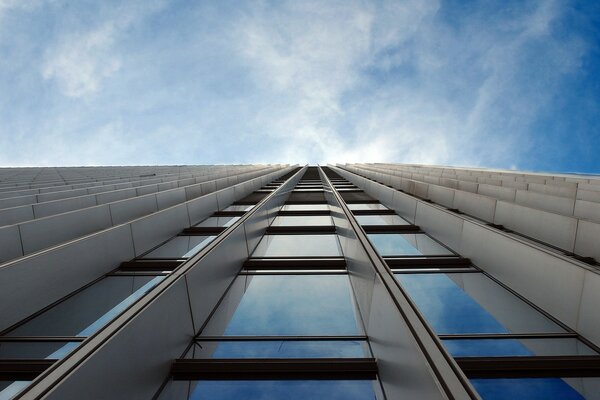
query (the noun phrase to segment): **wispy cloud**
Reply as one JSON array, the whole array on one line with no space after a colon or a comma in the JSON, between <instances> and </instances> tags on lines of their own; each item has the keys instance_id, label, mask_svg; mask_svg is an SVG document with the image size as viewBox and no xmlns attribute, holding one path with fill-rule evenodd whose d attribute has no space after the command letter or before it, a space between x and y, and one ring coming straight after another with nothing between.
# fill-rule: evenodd
<instances>
[{"instance_id":1,"label":"wispy cloud","mask_svg":"<svg viewBox=\"0 0 600 400\"><path fill-rule=\"evenodd\" d=\"M9 54L20 54L0 62L0 92L9 93L3 103L13 110L0 112L0 150L0 164L43 162L47 164L265 162L321 162L384 161L506 166L518 166L532 157L527 153L540 144L539 128L549 126L570 81L584 78L595 39L578 28L587 19L564 1L509 1L501 4L430 1L311 1L191 3L143 2L101 3L92 11L61 0L40 3L8 21L13 38L31 46L0 46ZM27 149L27 141L43 143L53 152L32 156ZM9 80L18 71L17 81ZM597 98L586 99L596 105Z\"/></svg>"}]
</instances>

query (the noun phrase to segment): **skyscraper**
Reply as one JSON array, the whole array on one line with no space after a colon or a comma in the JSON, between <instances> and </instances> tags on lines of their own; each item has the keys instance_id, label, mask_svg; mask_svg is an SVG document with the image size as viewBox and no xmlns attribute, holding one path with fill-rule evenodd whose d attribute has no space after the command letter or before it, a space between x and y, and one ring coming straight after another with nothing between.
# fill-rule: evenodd
<instances>
[{"instance_id":1,"label":"skyscraper","mask_svg":"<svg viewBox=\"0 0 600 400\"><path fill-rule=\"evenodd\" d=\"M600 281L597 261L600 257L600 177L399 164L343 164L324 167L282 165L0 169L0 323L0 398L49 399L404 399L600 399L600 312Z\"/></svg>"}]
</instances>

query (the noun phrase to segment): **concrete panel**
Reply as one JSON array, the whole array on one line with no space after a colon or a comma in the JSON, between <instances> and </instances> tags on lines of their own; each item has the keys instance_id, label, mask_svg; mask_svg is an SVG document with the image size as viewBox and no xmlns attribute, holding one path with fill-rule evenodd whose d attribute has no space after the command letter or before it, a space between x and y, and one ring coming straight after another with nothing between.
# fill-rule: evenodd
<instances>
[{"instance_id":1,"label":"concrete panel","mask_svg":"<svg viewBox=\"0 0 600 400\"><path fill-rule=\"evenodd\" d=\"M577 190L577 183L561 182L553 182L552 184L548 184L530 183L528 187L529 191L556 196L570 198L575 198Z\"/></svg>"},{"instance_id":2,"label":"concrete panel","mask_svg":"<svg viewBox=\"0 0 600 400\"><path fill-rule=\"evenodd\" d=\"M120 224L158 211L157 203L155 194L143 196L120 201L109 204L113 225Z\"/></svg>"},{"instance_id":3,"label":"concrete panel","mask_svg":"<svg viewBox=\"0 0 600 400\"><path fill-rule=\"evenodd\" d=\"M202 184L193 184L195 185L191 185L184 188L185 192L186 199L189 200L196 198L204 194L202 190Z\"/></svg>"},{"instance_id":4,"label":"concrete panel","mask_svg":"<svg viewBox=\"0 0 600 400\"><path fill-rule=\"evenodd\" d=\"M105 204L134 197L136 196L136 188L130 188L128 189L123 189L115 191L105 193L97 194L96 197L98 204Z\"/></svg>"},{"instance_id":5,"label":"concrete panel","mask_svg":"<svg viewBox=\"0 0 600 400\"><path fill-rule=\"evenodd\" d=\"M212 181L205 182L200 185L202 194L206 194L214 192L217 190L216 187L216 183L214 180Z\"/></svg>"},{"instance_id":6,"label":"concrete panel","mask_svg":"<svg viewBox=\"0 0 600 400\"><path fill-rule=\"evenodd\" d=\"M565 215L573 215L574 203L574 198L568 198L548 195L529 191L517 190L515 201L516 203L539 209L540 209Z\"/></svg>"},{"instance_id":7,"label":"concrete panel","mask_svg":"<svg viewBox=\"0 0 600 400\"><path fill-rule=\"evenodd\" d=\"M159 191L163 191L179 187L178 186L176 181L169 181L167 182L159 183L158 185L158 189Z\"/></svg>"},{"instance_id":8,"label":"concrete panel","mask_svg":"<svg viewBox=\"0 0 600 400\"><path fill-rule=\"evenodd\" d=\"M489 185L485 184L480 184L478 188L478 194L487 196L495 198L501 200L512 202L514 202L516 194L516 189L508 187L496 186Z\"/></svg>"},{"instance_id":9,"label":"concrete panel","mask_svg":"<svg viewBox=\"0 0 600 400\"><path fill-rule=\"evenodd\" d=\"M453 207L454 200L455 190L441 186L431 185L429 188L429 199L435 203L442 205L449 208Z\"/></svg>"},{"instance_id":10,"label":"concrete panel","mask_svg":"<svg viewBox=\"0 0 600 400\"><path fill-rule=\"evenodd\" d=\"M103 186L91 187L87 189L88 194L98 194L104 192L109 192L115 190L115 189L114 185L107 185Z\"/></svg>"},{"instance_id":11,"label":"concrete panel","mask_svg":"<svg viewBox=\"0 0 600 400\"><path fill-rule=\"evenodd\" d=\"M579 333L596 344L598 346L600 346L600 314L598 311L598 306L600 303L600 275L596 272L586 270L583 287L583 293L578 317L578 322L576 328Z\"/></svg>"},{"instance_id":12,"label":"concrete panel","mask_svg":"<svg viewBox=\"0 0 600 400\"><path fill-rule=\"evenodd\" d=\"M97 206L90 208L84 209L39 219L20 224L21 237L25 254L29 254L42 249L69 241L91 233L106 229L112 225L108 206Z\"/></svg>"},{"instance_id":13,"label":"concrete panel","mask_svg":"<svg viewBox=\"0 0 600 400\"><path fill-rule=\"evenodd\" d=\"M0 268L0 282L4 283L0 292L0 330L4 329L114 269L123 261L126 261L134 257L130 226L123 226L105 231L48 251L7 264Z\"/></svg>"},{"instance_id":14,"label":"concrete panel","mask_svg":"<svg viewBox=\"0 0 600 400\"><path fill-rule=\"evenodd\" d=\"M593 257L596 261L600 261L600 224L590 221L580 220L577 227L577 234L574 253L582 256Z\"/></svg>"},{"instance_id":15,"label":"concrete panel","mask_svg":"<svg viewBox=\"0 0 600 400\"><path fill-rule=\"evenodd\" d=\"M209 216L214 212L218 210L218 206L217 202L216 193L212 193L190 201L187 203L187 207L190 221L192 225L193 225L203 220Z\"/></svg>"},{"instance_id":16,"label":"concrete panel","mask_svg":"<svg viewBox=\"0 0 600 400\"><path fill-rule=\"evenodd\" d=\"M70 399L81 398L114 399L148 399L152 397L169 374L172 360L180 356L193 337L193 328L190 317L188 298L184 280L180 280L170 287L113 336L110 340L102 345L102 351L95 352L72 372L44 398L49 399Z\"/></svg>"},{"instance_id":17,"label":"concrete panel","mask_svg":"<svg viewBox=\"0 0 600 400\"><path fill-rule=\"evenodd\" d=\"M16 207L20 206L27 205L37 202L36 195L30 195L28 196L24 196L8 198L0 200L0 208L7 208Z\"/></svg>"},{"instance_id":18,"label":"concrete panel","mask_svg":"<svg viewBox=\"0 0 600 400\"><path fill-rule=\"evenodd\" d=\"M166 192L160 192L156 194L156 200L159 211L160 210L182 203L186 201L185 190L184 188L177 188L179 189L164 191Z\"/></svg>"},{"instance_id":19,"label":"concrete panel","mask_svg":"<svg viewBox=\"0 0 600 400\"><path fill-rule=\"evenodd\" d=\"M33 209L31 205L22 206L9 208L0 210L0 226L10 225L34 219Z\"/></svg>"},{"instance_id":20,"label":"concrete panel","mask_svg":"<svg viewBox=\"0 0 600 400\"><path fill-rule=\"evenodd\" d=\"M573 251L577 226L577 219L527 207L512 203L497 201L494 223L503 225L508 228L523 234L537 239L549 244L568 251Z\"/></svg>"},{"instance_id":21,"label":"concrete panel","mask_svg":"<svg viewBox=\"0 0 600 400\"><path fill-rule=\"evenodd\" d=\"M136 189L136 196L141 196L149 194L158 192L158 184L148 185L144 184L146 185L138 187Z\"/></svg>"},{"instance_id":22,"label":"concrete panel","mask_svg":"<svg viewBox=\"0 0 600 400\"><path fill-rule=\"evenodd\" d=\"M591 190L583 189L579 188L577 194L577 199L593 202L599 203L600 201L600 191L598 190Z\"/></svg>"},{"instance_id":23,"label":"concrete panel","mask_svg":"<svg viewBox=\"0 0 600 400\"><path fill-rule=\"evenodd\" d=\"M596 222L600 222L600 203L593 202L582 200L575 200L575 207L574 214L576 217L588 219Z\"/></svg>"},{"instance_id":24,"label":"concrete panel","mask_svg":"<svg viewBox=\"0 0 600 400\"><path fill-rule=\"evenodd\" d=\"M95 196L86 195L86 196L75 197L71 198L36 204L33 205L33 209L35 218L40 218L67 212L84 208L92 207L97 205Z\"/></svg>"},{"instance_id":25,"label":"concrete panel","mask_svg":"<svg viewBox=\"0 0 600 400\"><path fill-rule=\"evenodd\" d=\"M447 211L441 210L434 206L421 202L417 203L415 224L419 226L426 232L446 245L455 251L459 252L460 246L464 219Z\"/></svg>"},{"instance_id":26,"label":"concrete panel","mask_svg":"<svg viewBox=\"0 0 600 400\"><path fill-rule=\"evenodd\" d=\"M478 184L474 182L459 181L458 184L458 189L462 191L465 191L473 193L477 193L478 188Z\"/></svg>"},{"instance_id":27,"label":"concrete panel","mask_svg":"<svg viewBox=\"0 0 600 400\"><path fill-rule=\"evenodd\" d=\"M464 213L481 219L485 221L491 222L494 220L494 216L497 200L489 197L467 192L457 191L454 197L454 207Z\"/></svg>"},{"instance_id":28,"label":"concrete panel","mask_svg":"<svg viewBox=\"0 0 600 400\"><path fill-rule=\"evenodd\" d=\"M579 304L583 287L584 270L566 260L510 237L469 221L464 221L461 249L461 255L470 258L477 265L523 296L572 328L576 327Z\"/></svg>"},{"instance_id":29,"label":"concrete panel","mask_svg":"<svg viewBox=\"0 0 600 400\"><path fill-rule=\"evenodd\" d=\"M218 209L222 209L230 205L235 201L236 201L235 196L235 191L233 187L229 187L227 188L222 190L218 190L216 193L217 197Z\"/></svg>"},{"instance_id":30,"label":"concrete panel","mask_svg":"<svg viewBox=\"0 0 600 400\"><path fill-rule=\"evenodd\" d=\"M182 204L162 211L134 221L131 223L136 257L179 233L182 230L190 226L186 204ZM155 229L158 225L162 229Z\"/></svg>"},{"instance_id":31,"label":"concrete panel","mask_svg":"<svg viewBox=\"0 0 600 400\"><path fill-rule=\"evenodd\" d=\"M2 243L2 246L0 246L0 264L6 261L14 259L23 256L20 233L18 225L9 225L11 226L0 227L0 243ZM1 281L4 282L9 282L7 281Z\"/></svg>"},{"instance_id":32,"label":"concrete panel","mask_svg":"<svg viewBox=\"0 0 600 400\"><path fill-rule=\"evenodd\" d=\"M81 189L77 189L50 193L40 194L37 196L38 202L44 202L58 200L73 197L88 195L86 187Z\"/></svg>"},{"instance_id":33,"label":"concrete panel","mask_svg":"<svg viewBox=\"0 0 600 400\"><path fill-rule=\"evenodd\" d=\"M394 191L392 202L388 206L396 211L396 213L409 221L414 223L416 216L417 200L413 197L398 191Z\"/></svg>"},{"instance_id":34,"label":"concrete panel","mask_svg":"<svg viewBox=\"0 0 600 400\"><path fill-rule=\"evenodd\" d=\"M440 178L439 183L440 185L450 188L458 189L458 181L454 179L446 178Z\"/></svg>"}]
</instances>

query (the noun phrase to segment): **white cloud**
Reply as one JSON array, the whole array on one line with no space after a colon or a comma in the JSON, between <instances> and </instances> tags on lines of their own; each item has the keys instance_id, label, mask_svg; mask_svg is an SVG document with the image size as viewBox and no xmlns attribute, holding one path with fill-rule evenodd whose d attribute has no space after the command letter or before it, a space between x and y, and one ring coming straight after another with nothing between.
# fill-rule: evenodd
<instances>
[{"instance_id":1,"label":"white cloud","mask_svg":"<svg viewBox=\"0 0 600 400\"><path fill-rule=\"evenodd\" d=\"M115 48L119 41L132 26L138 24L149 14L157 11L164 5L162 1L150 1L140 4L133 3L129 6L117 8L106 20L100 20L98 26L78 32L67 32L58 42L47 50L46 58L41 69L42 76L47 80L55 80L64 94L70 97L82 97L94 93L99 90L102 81L112 76L121 68L124 56L120 50Z\"/></svg>"}]
</instances>

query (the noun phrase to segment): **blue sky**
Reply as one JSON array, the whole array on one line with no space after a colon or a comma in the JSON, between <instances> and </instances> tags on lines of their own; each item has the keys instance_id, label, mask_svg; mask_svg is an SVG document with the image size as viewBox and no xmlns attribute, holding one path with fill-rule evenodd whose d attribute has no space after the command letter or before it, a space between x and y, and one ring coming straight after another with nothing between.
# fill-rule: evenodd
<instances>
[{"instance_id":1,"label":"blue sky","mask_svg":"<svg viewBox=\"0 0 600 400\"><path fill-rule=\"evenodd\" d=\"M600 6L598 2L536 1L447 1L401 0L377 2L357 1L179 1L153 0L133 1L0 0L0 165L74 165L351 162L401 162L447 164L534 170L600 172Z\"/></svg>"}]
</instances>

